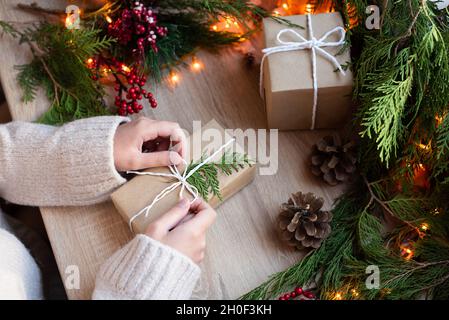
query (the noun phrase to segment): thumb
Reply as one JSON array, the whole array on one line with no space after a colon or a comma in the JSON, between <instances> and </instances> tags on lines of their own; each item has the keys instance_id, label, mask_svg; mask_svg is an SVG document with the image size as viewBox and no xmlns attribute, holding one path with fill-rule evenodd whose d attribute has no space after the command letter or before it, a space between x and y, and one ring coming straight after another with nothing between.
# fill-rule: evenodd
<instances>
[{"instance_id":1,"label":"thumb","mask_svg":"<svg viewBox=\"0 0 449 320\"><path fill-rule=\"evenodd\" d=\"M184 198L176 205L168 211L156 221L159 223L168 231L172 229L189 213L190 205L188 200Z\"/></svg>"},{"instance_id":2,"label":"thumb","mask_svg":"<svg viewBox=\"0 0 449 320\"><path fill-rule=\"evenodd\" d=\"M159 152L141 153L139 156L139 169L164 166L175 165L182 163L182 158L179 153L172 151L157 151Z\"/></svg>"}]
</instances>

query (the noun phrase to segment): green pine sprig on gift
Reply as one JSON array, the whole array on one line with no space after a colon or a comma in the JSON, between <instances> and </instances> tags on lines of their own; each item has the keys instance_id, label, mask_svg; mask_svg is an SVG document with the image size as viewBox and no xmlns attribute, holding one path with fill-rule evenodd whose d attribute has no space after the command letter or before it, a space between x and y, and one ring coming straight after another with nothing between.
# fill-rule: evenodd
<instances>
[{"instance_id":1,"label":"green pine sprig on gift","mask_svg":"<svg viewBox=\"0 0 449 320\"><path fill-rule=\"evenodd\" d=\"M234 172L237 172L245 167L253 165L253 161L248 158L247 154L242 154L242 153L226 151L222 155L220 160L215 162L209 162L203 165L188 178L187 181L190 185L196 187L200 196L207 201L210 195L218 197L219 200L222 200L222 196L220 190L219 178L218 177L220 172L226 175L230 175ZM202 156L200 160L190 163L187 168L187 172L191 171L194 168L206 158L206 156Z\"/></svg>"}]
</instances>

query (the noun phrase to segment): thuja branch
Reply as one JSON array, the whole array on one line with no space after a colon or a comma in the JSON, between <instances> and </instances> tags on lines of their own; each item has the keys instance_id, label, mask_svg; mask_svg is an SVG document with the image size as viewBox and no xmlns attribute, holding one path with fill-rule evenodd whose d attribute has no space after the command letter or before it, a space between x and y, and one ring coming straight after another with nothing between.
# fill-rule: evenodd
<instances>
[{"instance_id":1,"label":"thuja branch","mask_svg":"<svg viewBox=\"0 0 449 320\"><path fill-rule=\"evenodd\" d=\"M250 160L246 154L226 151L223 154L220 160L216 162L210 162L203 165L188 178L187 182L197 188L200 195L206 200L208 199L211 194L222 200L222 196L220 190L219 180L218 175L220 172L226 175L230 175L234 172L237 172L246 167L253 165L253 161ZM187 169L188 173L205 159L203 155L200 160L195 162L191 162Z\"/></svg>"},{"instance_id":2,"label":"thuja branch","mask_svg":"<svg viewBox=\"0 0 449 320\"><path fill-rule=\"evenodd\" d=\"M379 204L390 217L395 220L405 224L409 226L412 230L415 230L420 238L424 236L422 232L415 226L411 223L402 219L398 218L394 213L389 207L386 202L380 199L375 193L372 188L373 183L370 183L364 175L363 179L368 189L370 195L370 199L368 203L365 208L365 210L368 210L371 205L375 202Z\"/></svg>"}]
</instances>

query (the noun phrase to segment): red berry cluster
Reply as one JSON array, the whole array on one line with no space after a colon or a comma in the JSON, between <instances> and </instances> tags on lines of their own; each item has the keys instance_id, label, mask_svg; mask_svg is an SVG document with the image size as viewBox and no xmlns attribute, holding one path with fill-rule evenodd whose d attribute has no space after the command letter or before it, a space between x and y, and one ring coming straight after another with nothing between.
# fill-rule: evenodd
<instances>
[{"instance_id":1,"label":"red berry cluster","mask_svg":"<svg viewBox=\"0 0 449 320\"><path fill-rule=\"evenodd\" d=\"M88 67L93 70L92 78L97 81L101 75L100 70L104 69L109 70L115 80L114 90L116 91L115 104L117 108L117 113L122 116L137 113L144 108L140 101L144 98L148 100L152 108L157 108L157 103L152 93L145 90L144 87L146 84L147 80L145 76L140 74L139 73L137 68L131 68L127 66L113 57L109 59L98 55L98 57L88 59L87 64Z\"/></svg>"},{"instance_id":2,"label":"red berry cluster","mask_svg":"<svg viewBox=\"0 0 449 320\"><path fill-rule=\"evenodd\" d=\"M115 104L118 108L118 114L123 116L126 115L136 113L143 109L143 105L139 103L143 98L147 98L152 108L157 108L157 103L152 93L147 91L143 88L145 85L147 80L144 75L138 75L135 67L125 74L127 81L127 83L131 86L127 89L118 79L114 88L117 93L115 100Z\"/></svg>"},{"instance_id":3,"label":"red berry cluster","mask_svg":"<svg viewBox=\"0 0 449 320\"><path fill-rule=\"evenodd\" d=\"M296 287L295 290L289 293L286 293L279 297L279 300L291 300L297 298L299 298L299 300L305 300L305 298L310 299L317 299L315 295L312 291L308 290L304 290L300 287Z\"/></svg>"},{"instance_id":4,"label":"red berry cluster","mask_svg":"<svg viewBox=\"0 0 449 320\"><path fill-rule=\"evenodd\" d=\"M109 24L108 29L109 36L110 35L118 40L120 44L131 48L133 52L138 52L143 53L145 48L149 45L156 53L158 49L156 43L158 37L163 37L167 35L167 27L157 26L157 19L153 10L148 7L144 7L142 3L135 1L133 9L123 9L119 18L115 21Z\"/></svg>"}]
</instances>

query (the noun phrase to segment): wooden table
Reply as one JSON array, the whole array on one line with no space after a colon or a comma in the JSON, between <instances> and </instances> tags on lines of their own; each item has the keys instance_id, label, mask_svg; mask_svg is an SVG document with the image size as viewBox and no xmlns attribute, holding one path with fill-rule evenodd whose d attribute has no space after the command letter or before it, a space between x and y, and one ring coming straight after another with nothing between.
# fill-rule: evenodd
<instances>
[{"instance_id":1,"label":"wooden table","mask_svg":"<svg viewBox=\"0 0 449 320\"><path fill-rule=\"evenodd\" d=\"M268 276L287 267L299 259L301 255L282 244L278 239L274 223L280 205L291 193L299 190L312 192L323 197L328 208L341 191L342 187L329 187L314 177L310 172L307 162L311 145L330 131L280 132L279 137L279 172L274 176L258 176L253 183L218 208L218 219L208 233L208 246L205 260L202 264L202 276L193 298L227 298L234 299L266 280ZM228 128L265 128L266 124L263 103L258 94L258 65L248 69L244 64L242 51L230 48L220 51L219 56L200 51L198 58L204 63L205 69L196 75L186 69L181 73L179 85L174 90L163 83L154 89L159 105L154 111L146 105L143 113L149 117L179 122L182 127L192 131L192 120L201 120L204 124L213 118ZM110 201L101 204L81 207L44 207L40 209L63 281L71 272L70 266L79 266L81 285L79 289L66 289L69 299L89 299L94 286L95 275L99 267L112 253L131 239L132 235ZM33 121L48 108L49 102L40 91L35 101L26 105L21 102L21 91L17 85L15 65L28 62L30 57L26 45L19 46L16 41L5 35L0 40L2 65L0 75L13 120ZM23 22L37 20L35 16L16 9L15 5L18 1L0 0L0 19ZM46 7L56 6L57 1L46 1ZM31 0L20 0L22 4ZM257 48L257 38L254 42Z\"/></svg>"}]
</instances>

